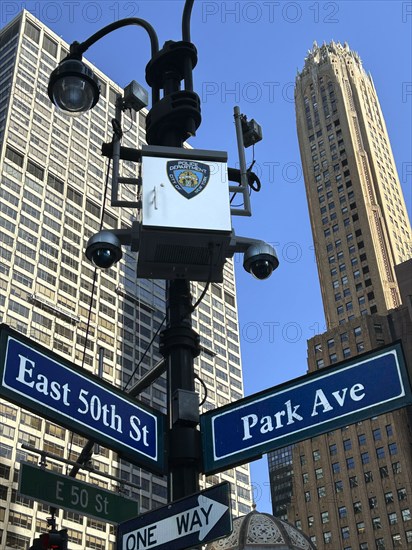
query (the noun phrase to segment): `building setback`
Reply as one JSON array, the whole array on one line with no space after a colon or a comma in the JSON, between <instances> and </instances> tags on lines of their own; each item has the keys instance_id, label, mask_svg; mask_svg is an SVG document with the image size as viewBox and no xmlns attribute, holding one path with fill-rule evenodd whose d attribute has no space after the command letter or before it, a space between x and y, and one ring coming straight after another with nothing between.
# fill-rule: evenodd
<instances>
[{"instance_id":1,"label":"building setback","mask_svg":"<svg viewBox=\"0 0 412 550\"><path fill-rule=\"evenodd\" d=\"M308 367L311 372L402 339L410 373L412 352L410 338L412 324L411 291L411 229L384 120L372 79L363 68L359 56L345 45L333 42L320 46L315 43L296 79L295 96L297 129L327 330L308 341ZM362 550L404 548L412 547L412 444L411 411L405 408L275 451L268 456L274 514L287 519L309 534L319 549Z\"/></svg>"},{"instance_id":2,"label":"building setback","mask_svg":"<svg viewBox=\"0 0 412 550\"><path fill-rule=\"evenodd\" d=\"M68 44L26 11L21 14L0 32L0 174L0 321L8 325L91 372L98 373L98 355L103 357L103 378L118 387L135 382L159 361L158 337L149 345L165 316L165 281L136 279L136 255L124 249L122 261L108 271L95 271L84 255L85 245L90 236L99 230L107 165L100 152L102 143L111 141L116 94L123 91L105 75L93 67L101 86L101 99L92 111L75 119L55 111L47 95L48 78L60 59L68 54ZM48 507L19 494L17 490L20 461L25 460L37 463L39 457L20 449L24 443L75 461L85 444L85 439L6 401L0 401L0 548L26 548L35 536L47 530ZM202 351L194 366L205 387L197 385L203 402L201 412L243 397L243 388L233 265L229 261L224 267L224 284L213 284L193 315L193 326L200 334ZM142 513L166 503L167 479L149 473L118 458L113 451L99 446L93 455L92 464L96 471L118 477L123 483L114 482L93 473L79 472L78 478L137 499ZM60 510L57 519L58 526L68 528L70 549L111 549L115 545L114 526L78 514ZM247 514L251 509L250 468L246 465L222 474L201 479L202 488L226 479L232 483L232 510L235 515ZM136 147L145 142L145 112L126 116L123 146ZM107 228L129 227L139 214L136 210L106 206L102 225ZM166 412L166 381L163 375L141 394L140 401ZM136 177L136 165L123 161L121 176ZM49 458L46 463L51 470L66 473L66 466ZM121 199L135 200L133 189L123 186ZM200 295L203 285L191 284L194 300Z\"/></svg>"}]
</instances>

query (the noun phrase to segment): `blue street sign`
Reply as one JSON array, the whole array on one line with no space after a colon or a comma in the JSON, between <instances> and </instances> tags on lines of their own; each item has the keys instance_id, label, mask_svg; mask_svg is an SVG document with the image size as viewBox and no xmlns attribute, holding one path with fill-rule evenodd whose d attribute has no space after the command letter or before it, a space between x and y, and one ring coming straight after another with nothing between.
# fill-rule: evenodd
<instances>
[{"instance_id":1,"label":"blue street sign","mask_svg":"<svg viewBox=\"0 0 412 550\"><path fill-rule=\"evenodd\" d=\"M0 395L15 403L118 452L121 456L138 465L157 473L165 473L164 446L164 415L135 401L122 392L101 379L94 376L4 325L0 325Z\"/></svg>"},{"instance_id":2,"label":"blue street sign","mask_svg":"<svg viewBox=\"0 0 412 550\"><path fill-rule=\"evenodd\" d=\"M117 550L182 550L188 548L197 547L230 534L232 530L232 521L230 499L230 485L227 481L198 493L194 494L120 524L117 533Z\"/></svg>"},{"instance_id":3,"label":"blue street sign","mask_svg":"<svg viewBox=\"0 0 412 550\"><path fill-rule=\"evenodd\" d=\"M395 344L329 368L307 375L201 415L201 427L203 446L204 473L208 475L259 458L264 453L338 428L412 403L411 389L400 344Z\"/></svg>"}]
</instances>

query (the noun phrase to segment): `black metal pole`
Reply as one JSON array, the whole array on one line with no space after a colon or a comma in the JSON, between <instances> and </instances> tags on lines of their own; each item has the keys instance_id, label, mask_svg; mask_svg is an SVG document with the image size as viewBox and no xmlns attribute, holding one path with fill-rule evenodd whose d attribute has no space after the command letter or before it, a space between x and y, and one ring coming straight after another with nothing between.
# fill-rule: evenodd
<instances>
[{"instance_id":1,"label":"black metal pole","mask_svg":"<svg viewBox=\"0 0 412 550\"><path fill-rule=\"evenodd\" d=\"M191 322L192 303L190 289L190 281L182 279L166 281L167 328L160 333L160 350L167 363L168 383L168 414L169 422L168 445L168 498L171 502L199 491L199 475L201 467L201 450L199 425L199 401L195 389L194 359L200 352L198 334L192 329ZM196 48L190 42L190 17L194 0L186 0L182 21L182 29L183 41L178 43L166 42L163 48L151 60L146 68L146 80L153 89L163 89L163 97L153 104L147 119L147 140L149 144L182 148L185 140L194 133L200 123L200 99L192 90L192 70L197 60ZM186 90L181 90L181 80L185 82Z\"/></svg>"},{"instance_id":2,"label":"black metal pole","mask_svg":"<svg viewBox=\"0 0 412 550\"><path fill-rule=\"evenodd\" d=\"M167 302L168 328L161 333L161 351L167 360L168 368L169 445L169 481L168 486L170 502L194 493L198 492L201 454L200 449L200 433L197 427L199 420L199 408L198 397L195 392L194 363L194 358L199 352L199 338L196 332L192 329L190 315L191 307L190 282L186 280L168 281L167 290Z\"/></svg>"}]
</instances>

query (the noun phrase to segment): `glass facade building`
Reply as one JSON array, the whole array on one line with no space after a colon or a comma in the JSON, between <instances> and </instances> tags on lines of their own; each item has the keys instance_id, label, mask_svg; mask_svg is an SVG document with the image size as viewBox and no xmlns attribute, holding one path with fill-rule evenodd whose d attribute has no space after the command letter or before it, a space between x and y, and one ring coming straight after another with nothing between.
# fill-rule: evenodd
<instances>
[{"instance_id":1,"label":"glass facade building","mask_svg":"<svg viewBox=\"0 0 412 550\"><path fill-rule=\"evenodd\" d=\"M136 254L124 249L122 260L110 270L97 272L83 254L89 236L99 231L101 218L104 228L128 228L138 217L137 209L103 207L107 160L101 156L101 144L111 140L116 95L123 90L93 66L100 82L101 98L92 111L76 119L55 111L46 93L50 73L68 52L68 45L26 10L0 31L0 321L95 374L99 372L99 356L103 379L120 388L134 383L161 359L158 350L158 337L150 344L165 315L165 281L136 279ZM47 529L48 507L17 493L20 461L38 462L39 457L21 449L22 442L67 459L76 460L86 441L78 435L2 399L0 406L0 548L27 548L34 537ZM201 412L243 397L243 387L233 263L228 262L224 269L224 284L212 284L193 316L193 326L201 336L201 353L195 364L196 373L203 382L196 387L204 403ZM95 448L92 459L93 473L80 471L78 478L137 500L142 513L167 503L167 480L121 460L113 451L100 446ZM75 513L60 510L57 519L58 526L68 528L70 549L102 549L115 548L114 526ZM232 483L232 509L235 516L247 513L251 510L250 474L248 465L200 480L203 488L224 479ZM146 142L144 112L125 114L123 146L137 147ZM166 412L166 378L161 376L140 395L140 401ZM137 177L136 164L122 160L121 176ZM49 457L47 467L54 471L66 473L68 467ZM133 188L123 184L120 199L136 200ZM204 285L192 283L194 301L200 296ZM104 474L116 477L118 481L109 480Z\"/></svg>"}]
</instances>

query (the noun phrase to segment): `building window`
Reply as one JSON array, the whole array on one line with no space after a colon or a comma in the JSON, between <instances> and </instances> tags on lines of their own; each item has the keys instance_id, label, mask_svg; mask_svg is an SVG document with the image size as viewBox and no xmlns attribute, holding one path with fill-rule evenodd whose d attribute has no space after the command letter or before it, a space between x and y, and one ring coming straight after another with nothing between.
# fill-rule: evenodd
<instances>
[{"instance_id":1,"label":"building window","mask_svg":"<svg viewBox=\"0 0 412 550\"><path fill-rule=\"evenodd\" d=\"M343 348L343 354L344 358L347 358L351 356L351 352L350 348Z\"/></svg>"},{"instance_id":2,"label":"building window","mask_svg":"<svg viewBox=\"0 0 412 550\"><path fill-rule=\"evenodd\" d=\"M335 353L333 353L329 355L329 359L331 363L333 363L337 362L337 354Z\"/></svg>"},{"instance_id":3,"label":"building window","mask_svg":"<svg viewBox=\"0 0 412 550\"><path fill-rule=\"evenodd\" d=\"M360 535L361 534L365 532L365 523L363 521L356 523L357 531Z\"/></svg>"},{"instance_id":4,"label":"building window","mask_svg":"<svg viewBox=\"0 0 412 550\"><path fill-rule=\"evenodd\" d=\"M367 452L363 453L361 455L362 464L366 464L370 462L370 460L369 453Z\"/></svg>"},{"instance_id":5,"label":"building window","mask_svg":"<svg viewBox=\"0 0 412 550\"><path fill-rule=\"evenodd\" d=\"M332 542L332 534L329 530L328 532L324 532L323 535L324 540L325 544L328 544Z\"/></svg>"},{"instance_id":6,"label":"building window","mask_svg":"<svg viewBox=\"0 0 412 550\"><path fill-rule=\"evenodd\" d=\"M343 481L340 480L335 482L335 492L338 493L342 492L343 490Z\"/></svg>"},{"instance_id":7,"label":"building window","mask_svg":"<svg viewBox=\"0 0 412 550\"><path fill-rule=\"evenodd\" d=\"M372 518L372 522L373 528L374 530L378 530L382 528L381 520L380 517L374 517L376 518Z\"/></svg>"},{"instance_id":8,"label":"building window","mask_svg":"<svg viewBox=\"0 0 412 550\"><path fill-rule=\"evenodd\" d=\"M402 542L400 534L394 534L393 536L392 534L392 539L394 548L397 548L402 546Z\"/></svg>"},{"instance_id":9,"label":"building window","mask_svg":"<svg viewBox=\"0 0 412 550\"><path fill-rule=\"evenodd\" d=\"M347 508L344 506L342 506L338 508L338 510L339 518L342 519L346 517L347 517Z\"/></svg>"},{"instance_id":10,"label":"building window","mask_svg":"<svg viewBox=\"0 0 412 550\"><path fill-rule=\"evenodd\" d=\"M375 509L377 506L377 498L374 496L373 496L369 498L369 508L371 509Z\"/></svg>"},{"instance_id":11,"label":"building window","mask_svg":"<svg viewBox=\"0 0 412 550\"><path fill-rule=\"evenodd\" d=\"M405 488L400 488L402 489L398 489L397 494L399 502L400 501L405 500L407 497L407 493Z\"/></svg>"},{"instance_id":12,"label":"building window","mask_svg":"<svg viewBox=\"0 0 412 550\"><path fill-rule=\"evenodd\" d=\"M323 477L323 469L321 468L319 468L315 470L315 473L316 479L322 479Z\"/></svg>"},{"instance_id":13,"label":"building window","mask_svg":"<svg viewBox=\"0 0 412 550\"><path fill-rule=\"evenodd\" d=\"M348 470L356 468L355 467L355 462L353 457L350 457L346 459L346 465Z\"/></svg>"},{"instance_id":14,"label":"building window","mask_svg":"<svg viewBox=\"0 0 412 550\"><path fill-rule=\"evenodd\" d=\"M371 471L366 471L368 472L364 472L364 477L365 483L369 483L373 481L373 475Z\"/></svg>"},{"instance_id":15,"label":"building window","mask_svg":"<svg viewBox=\"0 0 412 550\"><path fill-rule=\"evenodd\" d=\"M310 502L311 500L311 496L310 491L307 491L304 493L305 497L305 502Z\"/></svg>"},{"instance_id":16,"label":"building window","mask_svg":"<svg viewBox=\"0 0 412 550\"><path fill-rule=\"evenodd\" d=\"M354 476L349 478L349 483L351 488L354 488L358 486L358 483L357 476Z\"/></svg>"},{"instance_id":17,"label":"building window","mask_svg":"<svg viewBox=\"0 0 412 550\"><path fill-rule=\"evenodd\" d=\"M303 484L307 484L309 481L309 475L308 473L304 473L303 472L302 477Z\"/></svg>"},{"instance_id":18,"label":"building window","mask_svg":"<svg viewBox=\"0 0 412 550\"><path fill-rule=\"evenodd\" d=\"M327 511L321 513L321 520L322 524L328 523L329 521L329 512Z\"/></svg>"},{"instance_id":19,"label":"building window","mask_svg":"<svg viewBox=\"0 0 412 550\"><path fill-rule=\"evenodd\" d=\"M350 535L349 527L346 526L341 528L341 535L343 540L349 539Z\"/></svg>"},{"instance_id":20,"label":"building window","mask_svg":"<svg viewBox=\"0 0 412 550\"><path fill-rule=\"evenodd\" d=\"M366 435L364 434L359 434L358 437L358 442L359 446L362 446L366 444Z\"/></svg>"},{"instance_id":21,"label":"building window","mask_svg":"<svg viewBox=\"0 0 412 550\"><path fill-rule=\"evenodd\" d=\"M335 444L331 444L329 447L329 452L331 456L336 455L337 453L337 445Z\"/></svg>"},{"instance_id":22,"label":"building window","mask_svg":"<svg viewBox=\"0 0 412 550\"><path fill-rule=\"evenodd\" d=\"M396 455L398 452L397 445L396 443L392 443L388 445L389 453L391 455Z\"/></svg>"},{"instance_id":23,"label":"building window","mask_svg":"<svg viewBox=\"0 0 412 550\"><path fill-rule=\"evenodd\" d=\"M316 361L317 369L323 368L324 366L324 361L323 359L319 359Z\"/></svg>"},{"instance_id":24,"label":"building window","mask_svg":"<svg viewBox=\"0 0 412 550\"><path fill-rule=\"evenodd\" d=\"M307 520L308 522L308 526L309 528L313 526L314 524L314 516L308 516Z\"/></svg>"},{"instance_id":25,"label":"building window","mask_svg":"<svg viewBox=\"0 0 412 550\"><path fill-rule=\"evenodd\" d=\"M321 459L321 455L319 450L315 450L314 452L313 450L313 461L315 461L315 462L320 460Z\"/></svg>"},{"instance_id":26,"label":"building window","mask_svg":"<svg viewBox=\"0 0 412 550\"><path fill-rule=\"evenodd\" d=\"M382 439L381 432L380 428L376 428L378 429L374 429L372 433L373 433L373 437L374 441L377 441Z\"/></svg>"},{"instance_id":27,"label":"building window","mask_svg":"<svg viewBox=\"0 0 412 550\"><path fill-rule=\"evenodd\" d=\"M396 512L393 512L388 514L388 520L391 526L397 524L397 516Z\"/></svg>"},{"instance_id":28,"label":"building window","mask_svg":"<svg viewBox=\"0 0 412 550\"><path fill-rule=\"evenodd\" d=\"M344 450L347 451L352 449L352 444L350 439L347 439L343 441Z\"/></svg>"},{"instance_id":29,"label":"building window","mask_svg":"<svg viewBox=\"0 0 412 550\"><path fill-rule=\"evenodd\" d=\"M400 462L396 462L392 464L392 470L394 474L398 474L401 473L401 466Z\"/></svg>"},{"instance_id":30,"label":"building window","mask_svg":"<svg viewBox=\"0 0 412 550\"><path fill-rule=\"evenodd\" d=\"M380 473L380 477L383 479L388 477L389 475L387 466L384 466L379 469Z\"/></svg>"},{"instance_id":31,"label":"building window","mask_svg":"<svg viewBox=\"0 0 412 550\"><path fill-rule=\"evenodd\" d=\"M383 447L378 447L380 448L376 448L376 455L378 459L383 459L385 456L385 451Z\"/></svg>"},{"instance_id":32,"label":"building window","mask_svg":"<svg viewBox=\"0 0 412 550\"><path fill-rule=\"evenodd\" d=\"M393 435L393 429L391 424L387 425L386 426L386 433L388 437L394 436Z\"/></svg>"},{"instance_id":33,"label":"building window","mask_svg":"<svg viewBox=\"0 0 412 550\"><path fill-rule=\"evenodd\" d=\"M338 462L334 463L332 463L332 470L334 474L339 473L340 471L340 463Z\"/></svg>"},{"instance_id":34,"label":"building window","mask_svg":"<svg viewBox=\"0 0 412 550\"><path fill-rule=\"evenodd\" d=\"M411 520L412 516L411 517L411 512L409 508L401 510L403 522L405 522Z\"/></svg>"},{"instance_id":35,"label":"building window","mask_svg":"<svg viewBox=\"0 0 412 550\"><path fill-rule=\"evenodd\" d=\"M325 486L321 486L323 487L318 487L317 491L318 493L318 498L322 498L326 496L326 490Z\"/></svg>"},{"instance_id":36,"label":"building window","mask_svg":"<svg viewBox=\"0 0 412 550\"><path fill-rule=\"evenodd\" d=\"M362 505L360 501L358 501L353 503L353 509L355 514L358 513L360 513L362 510Z\"/></svg>"}]
</instances>

